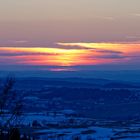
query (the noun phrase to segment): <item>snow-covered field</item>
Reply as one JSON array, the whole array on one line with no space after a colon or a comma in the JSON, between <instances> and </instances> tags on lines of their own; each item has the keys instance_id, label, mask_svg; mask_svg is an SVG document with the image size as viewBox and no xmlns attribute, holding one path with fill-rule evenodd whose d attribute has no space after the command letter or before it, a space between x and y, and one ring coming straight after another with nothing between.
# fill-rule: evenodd
<instances>
[{"instance_id":1,"label":"snow-covered field","mask_svg":"<svg viewBox=\"0 0 140 140\"><path fill-rule=\"evenodd\" d=\"M38 129L33 130L33 135L38 137L41 140L46 140L44 139L53 140L58 140L56 139L70 140L76 139L83 140L112 140L110 139L115 140L140 140L140 123L137 121L133 121L133 123L127 122L131 124L124 126L123 123L127 124L124 122L122 122L121 126L119 123L119 126L115 125L113 121L103 121L93 120L88 118L72 117L67 117L62 114L57 115L55 116L51 115L47 116L46 114L38 114L32 113L27 115L26 116L23 122L26 125L30 123L30 125L33 121L37 120L39 125L41 126L37 126ZM50 124L52 124L54 125L50 127ZM92 123L90 124L89 122L93 122L93 125ZM84 124L84 128L83 126L82 124ZM72 123L71 121L72 119Z\"/></svg>"},{"instance_id":2,"label":"snow-covered field","mask_svg":"<svg viewBox=\"0 0 140 140\"><path fill-rule=\"evenodd\" d=\"M42 133L42 135L40 137L41 140L47 139L47 138L51 140L53 138L55 140L59 139L57 138L59 137L63 137L64 140L71 140L77 137L78 137L82 140L92 139L99 140L99 139L104 140L110 140L110 136L111 136L113 132L112 133L112 129L107 128L93 127L88 127L90 128L85 128L69 129L71 128L65 129L57 129L45 130L37 131L37 133Z\"/></svg>"},{"instance_id":3,"label":"snow-covered field","mask_svg":"<svg viewBox=\"0 0 140 140\"><path fill-rule=\"evenodd\" d=\"M139 121L131 121L134 123L131 123L127 121L128 125L127 126L125 121L121 123L119 122L118 121L118 126L116 122L114 123L113 121L109 121L93 120L89 118L72 117L68 116L67 117L63 114L58 114L55 116L52 114L47 114L39 113L41 114L35 113L27 113L19 119L20 121L20 126L22 123L21 132L23 132L29 134L29 132L31 136L33 136L39 140L67 140L140 140L140 125ZM1 123L2 125L2 121L1 119ZM8 119L8 114L7 117Z\"/></svg>"}]
</instances>

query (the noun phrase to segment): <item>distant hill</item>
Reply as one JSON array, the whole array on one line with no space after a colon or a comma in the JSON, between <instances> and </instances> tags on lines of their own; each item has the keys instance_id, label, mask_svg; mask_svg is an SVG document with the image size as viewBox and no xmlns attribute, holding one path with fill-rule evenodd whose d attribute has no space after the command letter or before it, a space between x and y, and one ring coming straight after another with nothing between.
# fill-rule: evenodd
<instances>
[{"instance_id":1,"label":"distant hill","mask_svg":"<svg viewBox=\"0 0 140 140\"><path fill-rule=\"evenodd\" d=\"M112 83L108 83L103 86L105 88L140 88L140 86L126 83L121 82L123 83L113 82Z\"/></svg>"},{"instance_id":2,"label":"distant hill","mask_svg":"<svg viewBox=\"0 0 140 140\"><path fill-rule=\"evenodd\" d=\"M118 81L105 79L89 78L75 78L77 77L69 78L44 78L32 77L30 78L16 78L16 88L29 89L27 88L34 89L38 89L47 87L51 86L56 87L78 87L95 88L140 88L140 84L138 83L130 82ZM1 80L2 82L2 79Z\"/></svg>"}]
</instances>

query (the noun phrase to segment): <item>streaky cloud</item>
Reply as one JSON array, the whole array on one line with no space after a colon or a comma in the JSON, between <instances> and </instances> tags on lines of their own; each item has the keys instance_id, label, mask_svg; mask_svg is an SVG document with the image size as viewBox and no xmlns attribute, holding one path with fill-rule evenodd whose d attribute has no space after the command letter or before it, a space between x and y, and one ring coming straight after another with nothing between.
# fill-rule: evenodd
<instances>
[{"instance_id":1,"label":"streaky cloud","mask_svg":"<svg viewBox=\"0 0 140 140\"><path fill-rule=\"evenodd\" d=\"M139 68L140 62L140 54L140 44L138 43L86 43L82 42L84 43L59 43L54 47L55 46L43 47L0 47L0 66L5 65L17 65L15 66L23 65L32 66L30 67L38 66L57 67L58 72L59 71L64 71L71 68L75 67L75 69L73 70L78 70L75 66L81 66L84 70L86 66L92 66L94 67L100 65L113 65L125 65L130 65L130 68L135 62L135 66L137 64ZM50 71L55 71L53 67Z\"/></svg>"}]
</instances>

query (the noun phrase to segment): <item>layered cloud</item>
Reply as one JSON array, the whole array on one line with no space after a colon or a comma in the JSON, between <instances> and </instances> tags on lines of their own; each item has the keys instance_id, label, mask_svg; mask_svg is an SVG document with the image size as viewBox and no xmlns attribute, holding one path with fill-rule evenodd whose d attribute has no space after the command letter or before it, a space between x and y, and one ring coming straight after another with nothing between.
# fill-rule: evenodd
<instances>
[{"instance_id":1,"label":"layered cloud","mask_svg":"<svg viewBox=\"0 0 140 140\"><path fill-rule=\"evenodd\" d=\"M72 69L72 67L79 66L83 67L85 70L85 66L94 66L92 67L99 65L130 65L130 68L132 64L139 65L140 63L140 44L136 43L137 44L119 43L121 44L110 43L56 43L58 44L54 47L0 47L0 66L11 65L20 66L18 65L35 66L43 66L52 67L56 67L58 68L49 69L55 71L59 70Z\"/></svg>"}]
</instances>

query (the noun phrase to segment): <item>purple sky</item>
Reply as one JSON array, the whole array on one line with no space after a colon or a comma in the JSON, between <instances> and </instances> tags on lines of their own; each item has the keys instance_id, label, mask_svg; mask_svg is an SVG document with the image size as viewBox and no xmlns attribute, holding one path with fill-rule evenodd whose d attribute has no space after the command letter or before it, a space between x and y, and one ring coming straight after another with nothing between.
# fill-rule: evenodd
<instances>
[{"instance_id":1,"label":"purple sky","mask_svg":"<svg viewBox=\"0 0 140 140\"><path fill-rule=\"evenodd\" d=\"M5 70L10 68L14 70L22 70L21 66L26 67L26 70L39 68L42 69L42 67L48 70L58 71L73 70L93 70L99 67L102 71L107 66L109 70L113 69L115 64L118 70L127 69L131 70L140 69L140 1L138 0L66 0L25 0L21 1L17 0L0 0L0 70Z\"/></svg>"}]
</instances>

